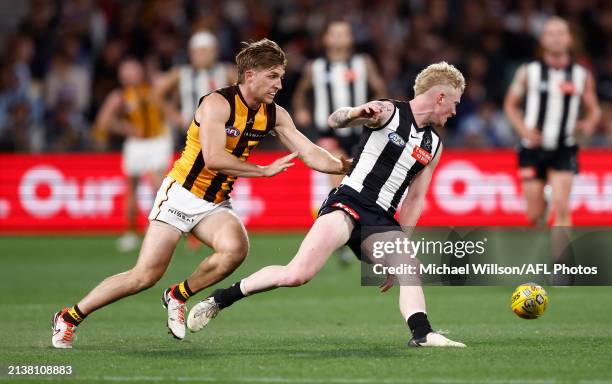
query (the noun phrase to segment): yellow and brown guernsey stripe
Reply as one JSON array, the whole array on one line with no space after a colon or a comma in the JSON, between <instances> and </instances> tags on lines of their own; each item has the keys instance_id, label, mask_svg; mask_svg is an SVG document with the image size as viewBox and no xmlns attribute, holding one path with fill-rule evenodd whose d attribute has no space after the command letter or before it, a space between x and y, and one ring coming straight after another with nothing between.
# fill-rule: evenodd
<instances>
[{"instance_id":1,"label":"yellow and brown guernsey stripe","mask_svg":"<svg viewBox=\"0 0 612 384\"><path fill-rule=\"evenodd\" d=\"M251 151L259 142L275 126L275 103L268 105L263 104L256 110L249 109L240 92L238 86L232 86L215 91L225 97L229 104L231 109L229 118L225 125L237 129L238 135L227 135L225 150L242 161L246 161ZM208 201L217 203L227 199L236 178L216 171L212 171L206 168L202 154L199 138L199 123L194 120L189 130L185 149L181 157L176 163L170 174L186 188L196 195Z\"/></svg>"},{"instance_id":2,"label":"yellow and brown guernsey stripe","mask_svg":"<svg viewBox=\"0 0 612 384\"><path fill-rule=\"evenodd\" d=\"M137 129L140 137L145 138L155 137L163 133L165 129L160 108L150 101L151 89L147 86L139 86L135 87L126 87L123 91L123 98L126 104L135 107L126 112L124 118L133 126Z\"/></svg>"},{"instance_id":3,"label":"yellow and brown guernsey stripe","mask_svg":"<svg viewBox=\"0 0 612 384\"><path fill-rule=\"evenodd\" d=\"M247 148L256 146L258 143L273 126L269 127L269 122L274 121L270 118L270 110L276 110L274 105L261 106L258 110L249 109L246 105L239 92L235 92L233 101L236 106L236 119L234 125L237 128L244 126L239 137L232 140L228 137L228 144L225 149L233 155L245 162L248 157ZM220 202L228 198L229 193L232 189L235 178L221 173L217 173L206 190L203 198L208 201Z\"/></svg>"},{"instance_id":4,"label":"yellow and brown guernsey stripe","mask_svg":"<svg viewBox=\"0 0 612 384\"><path fill-rule=\"evenodd\" d=\"M195 181L200 174L204 168L204 161L201 146L199 151L192 166L183 183L183 187L190 191L192 190ZM226 124L234 125L235 109L234 104L230 101L230 116ZM200 124L196 121L194 116L194 122L197 127L200 127ZM204 96L199 99L198 106L200 105L204 98Z\"/></svg>"}]
</instances>

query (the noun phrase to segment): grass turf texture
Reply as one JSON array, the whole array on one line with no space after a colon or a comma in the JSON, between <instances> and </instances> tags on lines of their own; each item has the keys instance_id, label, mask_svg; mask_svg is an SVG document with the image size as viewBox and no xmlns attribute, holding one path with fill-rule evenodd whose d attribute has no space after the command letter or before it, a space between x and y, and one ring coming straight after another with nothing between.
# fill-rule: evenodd
<instances>
[{"instance_id":1,"label":"grass turf texture","mask_svg":"<svg viewBox=\"0 0 612 384\"><path fill-rule=\"evenodd\" d=\"M514 287L426 287L428 309L434 328L451 330L450 337L467 343L467 349L410 349L405 347L410 335L397 310L397 288L381 296L374 287L359 287L359 263L342 269L333 258L313 281L301 288L279 290L249 298L224 311L204 330L179 342L169 335L165 327L165 313L159 299L163 288L188 276L207 251L206 247L197 252L189 251L182 242L166 274L157 286L136 296L122 300L90 316L79 329L73 350L55 350L50 347L50 321L52 314L62 306L71 305L107 275L131 268L137 253L117 254L112 237L62 237L8 238L0 238L2 254L1 295L0 381L36 382L54 380L65 382L122 382L307 383L565 383L576 382L591 383L612 382L612 288L585 287L549 288L550 305L543 318L533 321L521 320L510 311L509 300ZM225 286L265 265L285 263L296 250L302 235L251 235L251 254L236 273L219 286ZM7 377L6 372L8 365L45 365L72 364L76 373L71 377Z\"/></svg>"}]
</instances>

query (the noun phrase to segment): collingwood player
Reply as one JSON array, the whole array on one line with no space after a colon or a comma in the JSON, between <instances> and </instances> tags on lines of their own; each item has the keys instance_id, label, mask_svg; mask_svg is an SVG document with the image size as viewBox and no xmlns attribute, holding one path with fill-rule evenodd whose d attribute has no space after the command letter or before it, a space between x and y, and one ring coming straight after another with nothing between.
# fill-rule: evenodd
<instances>
[{"instance_id":1,"label":"collingwood player","mask_svg":"<svg viewBox=\"0 0 612 384\"><path fill-rule=\"evenodd\" d=\"M387 90L374 62L368 55L353 53L353 36L350 23L346 21L331 21L325 29L322 41L325 49L325 55L308 63L294 93L293 102L296 123L300 128L316 128L316 143L338 157L350 157L354 155L362 133L362 126L357 126L339 130L332 129L328 124L328 116L339 108L365 104L368 100L386 97ZM343 175L329 175L329 185L320 189L323 195L313 197L315 202L322 201L329 186L336 187L342 182ZM347 248L341 248L337 254L341 264L346 265L352 258ZM308 106L307 97L312 91L312 107ZM316 206L314 212L320 207Z\"/></svg>"},{"instance_id":2,"label":"collingwood player","mask_svg":"<svg viewBox=\"0 0 612 384\"><path fill-rule=\"evenodd\" d=\"M365 104L368 100L386 97L386 88L373 60L367 55L353 53L353 39L351 25L345 21L333 21L328 24L323 37L323 44L325 48L325 56L316 59L307 65L294 93L293 102L296 124L301 127L314 126L317 130L317 144L337 155L352 156L357 145L362 131L361 127L353 127L342 130L332 130L328 124L328 116L338 108ZM308 108L307 93L313 91L313 103L312 108ZM332 182L333 186L337 186L342 178L336 176L337 182ZM368 95L371 88L373 95Z\"/></svg>"},{"instance_id":3,"label":"collingwood player","mask_svg":"<svg viewBox=\"0 0 612 384\"><path fill-rule=\"evenodd\" d=\"M187 326L192 331L198 331L217 315L220 310L247 296L281 287L297 287L311 280L335 250L347 243L360 258L362 248L372 235L400 234L403 228L409 230L415 226L422 210L424 198L434 170L441 156L442 145L434 127L443 127L449 117L454 115L465 86L464 76L452 65L442 62L427 67L416 78L414 87L415 97L408 102L386 100L374 101L353 108L347 107L335 111L329 118L329 124L333 129L362 125L364 132L352 167L340 186L332 191L320 210L319 216L304 239L295 257L286 266L268 266L226 289L216 290L210 297L194 306L188 315ZM413 335L408 345L416 347L465 347L462 343L453 341L433 331L428 320L423 291L420 285L402 285L399 294L400 311ZM407 189L397 221L393 218L402 196ZM384 292L393 285L391 276L380 288ZM367 238L361 238L362 229L373 231Z\"/></svg>"},{"instance_id":4,"label":"collingwood player","mask_svg":"<svg viewBox=\"0 0 612 384\"><path fill-rule=\"evenodd\" d=\"M221 280L233 272L246 257L249 244L244 226L231 207L230 193L237 177L271 177L293 166L292 159L298 156L311 168L325 173L345 173L350 163L336 158L311 142L297 130L288 113L272 101L281 87L286 64L285 54L275 42L264 39L245 45L235 58L239 73L238 84L220 89L203 97L190 125L184 151L163 182L149 216L149 225L135 266L128 271L108 277L72 307L62 309L54 315L52 345L56 348L71 348L77 326L91 313L115 301L153 286L164 274L179 240L183 234L191 233L215 252L203 260L190 277L166 289L162 296L163 305L167 308L167 325L172 335L179 340L185 338L185 321L186 301L195 293ZM292 153L265 166L250 163L246 160L255 148L272 130Z\"/></svg>"},{"instance_id":5,"label":"collingwood player","mask_svg":"<svg viewBox=\"0 0 612 384\"><path fill-rule=\"evenodd\" d=\"M504 109L510 121L521 138L518 155L519 163L519 171L527 204L527 216L532 224L543 224L546 220L546 204L543 191L547 182L552 188L552 205L554 212L554 226L571 226L571 214L569 199L574 175L578 170L575 131L580 130L586 135L590 135L595 129L601 114L596 95L593 77L584 67L573 61L571 53L572 37L567 22L559 17L553 17L544 24L540 39L542 54L541 59L522 65L517 71L505 98Z\"/></svg>"},{"instance_id":6,"label":"collingwood player","mask_svg":"<svg viewBox=\"0 0 612 384\"><path fill-rule=\"evenodd\" d=\"M180 111L176 109L175 103L171 104L169 114L179 127L188 127L198 106L199 99L203 95L235 83L237 79L236 71L232 65L217 61L218 53L217 39L211 32L201 31L194 34L188 42L190 64L175 67L162 77L159 82L160 93L167 94L174 90L178 90Z\"/></svg>"}]
</instances>

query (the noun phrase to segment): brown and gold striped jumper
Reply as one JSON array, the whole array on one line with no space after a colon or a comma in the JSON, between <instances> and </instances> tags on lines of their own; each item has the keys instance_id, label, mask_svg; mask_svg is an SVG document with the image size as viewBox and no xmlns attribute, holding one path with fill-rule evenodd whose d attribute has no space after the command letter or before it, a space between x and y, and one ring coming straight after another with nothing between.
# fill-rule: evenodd
<instances>
[{"instance_id":1,"label":"brown and gold striped jumper","mask_svg":"<svg viewBox=\"0 0 612 384\"><path fill-rule=\"evenodd\" d=\"M249 108L240 92L238 85L228 87L215 90L228 101L231 110L230 116L225 125L226 135L226 141L225 150L242 161L246 161L252 151L258 144L275 126L276 114L276 103L266 104L262 103L257 110ZM189 127L185 147L180 158L176 162L168 175L197 196L213 203L219 203L228 199L236 178L207 168L204 162L199 135L200 125L194 118ZM206 96L200 99L200 104Z\"/></svg>"},{"instance_id":2,"label":"brown and gold striped jumper","mask_svg":"<svg viewBox=\"0 0 612 384\"><path fill-rule=\"evenodd\" d=\"M136 137L141 138L152 138L160 135L166 133L166 127L164 123L161 109L153 99L151 87L147 85L134 86L124 87L121 91L121 95L123 103L123 110L122 118L136 129Z\"/></svg>"}]
</instances>

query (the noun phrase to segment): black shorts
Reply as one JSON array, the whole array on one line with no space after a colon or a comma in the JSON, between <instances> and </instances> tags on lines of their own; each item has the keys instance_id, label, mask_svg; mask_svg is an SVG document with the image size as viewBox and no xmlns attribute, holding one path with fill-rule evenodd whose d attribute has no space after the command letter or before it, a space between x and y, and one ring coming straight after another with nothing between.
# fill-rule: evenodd
<instances>
[{"instance_id":1,"label":"black shorts","mask_svg":"<svg viewBox=\"0 0 612 384\"><path fill-rule=\"evenodd\" d=\"M355 226L351 233L350 237L346 244L349 246L357 258L365 262L371 262L368 260L362 260L361 247L362 240L371 234L393 231L402 231L401 227L395 218L385 211L375 203L365 203L358 192L347 186L343 185L332 190L327 198L323 203L319 211L318 216L322 216L336 210L340 210L346 213L353 221ZM366 235L362 239L362 231Z\"/></svg>"},{"instance_id":2,"label":"black shorts","mask_svg":"<svg viewBox=\"0 0 612 384\"><path fill-rule=\"evenodd\" d=\"M573 146L569 147L562 147L556 150L531 149L522 147L519 148L518 156L521 179L537 179L546 181L547 177L547 172L549 169L558 170L566 170L574 173L578 173L578 165L577 160L578 146Z\"/></svg>"}]
</instances>

